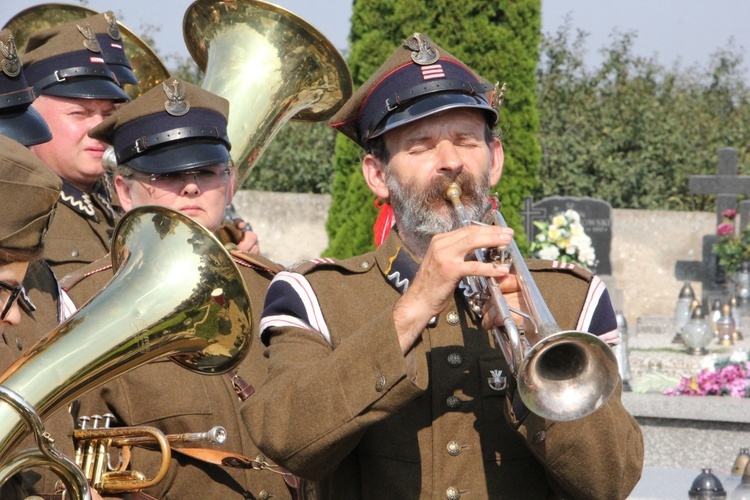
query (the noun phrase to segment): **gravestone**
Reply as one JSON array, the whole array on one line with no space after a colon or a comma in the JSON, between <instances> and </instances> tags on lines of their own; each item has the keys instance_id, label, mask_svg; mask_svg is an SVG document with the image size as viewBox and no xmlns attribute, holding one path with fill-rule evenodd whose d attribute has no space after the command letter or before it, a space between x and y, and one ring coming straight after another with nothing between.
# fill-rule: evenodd
<instances>
[{"instance_id":1,"label":"gravestone","mask_svg":"<svg viewBox=\"0 0 750 500\"><path fill-rule=\"evenodd\" d=\"M744 200L738 204L738 196L750 194L750 176L738 176L738 150L734 148L720 148L718 156L717 175L694 175L689 178L689 189L691 193L704 195L715 194L717 206L716 221L717 225L723 221L723 212L730 209L738 210L740 229L746 227L750 221L750 201ZM702 261L677 261L675 268L675 275L678 280L698 282L702 283L702 297L704 308L711 304L716 297L726 301L727 290L725 286L726 278L718 265L717 259L713 252L713 246L718 240L717 234L703 235L702 254Z\"/></svg>"},{"instance_id":2,"label":"gravestone","mask_svg":"<svg viewBox=\"0 0 750 500\"><path fill-rule=\"evenodd\" d=\"M521 213L529 241L533 241L538 229L533 223L537 221L548 221L556 214L571 209L579 213L582 225L587 235L591 238L597 261L594 272L600 275L612 275L612 269L610 257L612 236L611 228L612 214L612 209L610 204L603 200L590 198L567 197L556 196L545 198L535 203L532 196L524 199L524 209Z\"/></svg>"}]
</instances>

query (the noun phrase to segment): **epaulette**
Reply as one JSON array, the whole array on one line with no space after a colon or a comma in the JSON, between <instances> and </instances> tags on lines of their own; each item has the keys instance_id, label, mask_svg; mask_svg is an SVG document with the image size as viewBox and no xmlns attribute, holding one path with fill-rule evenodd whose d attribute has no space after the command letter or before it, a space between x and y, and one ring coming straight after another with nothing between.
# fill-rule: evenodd
<instances>
[{"instance_id":1,"label":"epaulette","mask_svg":"<svg viewBox=\"0 0 750 500\"><path fill-rule=\"evenodd\" d=\"M526 259L525 261L529 270L533 272L564 272L578 277L589 282L593 279L593 273L589 270L577 264L558 261L554 260Z\"/></svg>"},{"instance_id":2,"label":"epaulette","mask_svg":"<svg viewBox=\"0 0 750 500\"><path fill-rule=\"evenodd\" d=\"M370 253L343 260L330 258L320 258L300 261L289 266L286 270L304 275L317 270L328 269L335 269L344 270L353 273L361 273L366 272L372 268L375 264L375 259L374 254Z\"/></svg>"},{"instance_id":3,"label":"epaulette","mask_svg":"<svg viewBox=\"0 0 750 500\"><path fill-rule=\"evenodd\" d=\"M112 264L110 254L107 255L71 273L59 280L60 287L67 292L69 291L80 282L89 276L112 268Z\"/></svg>"},{"instance_id":4,"label":"epaulette","mask_svg":"<svg viewBox=\"0 0 750 500\"><path fill-rule=\"evenodd\" d=\"M257 269L264 270L274 275L286 269L285 267L268 259L260 254L252 254L234 249L229 251L233 258L240 264Z\"/></svg>"}]
</instances>

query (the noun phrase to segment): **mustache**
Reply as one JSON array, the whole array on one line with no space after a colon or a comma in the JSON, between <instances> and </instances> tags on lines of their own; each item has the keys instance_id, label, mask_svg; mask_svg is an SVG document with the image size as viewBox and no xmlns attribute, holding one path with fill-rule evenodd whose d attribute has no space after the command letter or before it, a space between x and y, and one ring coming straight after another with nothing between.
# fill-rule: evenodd
<instances>
[{"instance_id":1,"label":"mustache","mask_svg":"<svg viewBox=\"0 0 750 500\"><path fill-rule=\"evenodd\" d=\"M461 199L462 203L472 203L480 197L485 196L485 193L479 193L480 189L479 182L472 175L467 172L461 172L456 178L446 177L439 177L433 180L421 194L422 200L431 205L437 204L441 202L450 203L445 197L445 192L450 185L454 182L458 183L462 191Z\"/></svg>"}]
</instances>

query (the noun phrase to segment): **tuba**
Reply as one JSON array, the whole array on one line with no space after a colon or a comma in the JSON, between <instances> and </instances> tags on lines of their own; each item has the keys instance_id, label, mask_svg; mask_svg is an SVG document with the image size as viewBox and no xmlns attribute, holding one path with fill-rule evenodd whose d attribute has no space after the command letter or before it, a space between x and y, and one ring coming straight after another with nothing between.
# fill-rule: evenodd
<instances>
[{"instance_id":1,"label":"tuba","mask_svg":"<svg viewBox=\"0 0 750 500\"><path fill-rule=\"evenodd\" d=\"M232 144L232 157L237 168L237 185L241 186L271 140L289 119L312 122L326 120L336 112L351 95L352 81L346 64L341 55L319 31L292 13L278 6L258 0L196 0L186 11L183 22L184 39L191 56L205 75L201 87L229 100L231 107L227 133Z\"/></svg>"},{"instance_id":2,"label":"tuba","mask_svg":"<svg viewBox=\"0 0 750 500\"><path fill-rule=\"evenodd\" d=\"M530 411L544 418L556 421L570 421L589 415L604 405L615 390L619 379L617 361L611 347L592 333L577 331L561 331L537 287L515 242L511 241L507 249L475 250L474 257L479 261L499 261L505 263L509 254L512 271L517 277L529 314L513 310L531 321L537 331L522 332L512 317L510 307L504 298L495 279L472 276L465 280L469 294L469 305L477 314L481 314L484 303L492 299L503 322L503 331L494 326L492 332L516 380L518 394ZM448 186L443 196L453 204L463 227L472 224L467 212L461 201L461 187L455 182ZM490 210L483 219L484 224L508 227L500 211Z\"/></svg>"},{"instance_id":3,"label":"tuba","mask_svg":"<svg viewBox=\"0 0 750 500\"><path fill-rule=\"evenodd\" d=\"M129 211L119 222L112 237L112 263L116 273L110 283L73 315L33 346L0 376L0 400L10 404L0 403L0 486L11 475L27 466L51 466L76 497L87 498L88 486L80 470L64 456L59 464L50 456L46 433L39 434L39 419L51 414L86 392L149 361L166 356L191 371L204 374L222 374L234 368L250 350L252 321L249 295L234 261L218 240L197 222L185 215L164 207L146 206ZM24 421L33 423L40 449L10 454L24 436Z\"/></svg>"},{"instance_id":4,"label":"tuba","mask_svg":"<svg viewBox=\"0 0 750 500\"><path fill-rule=\"evenodd\" d=\"M36 31L56 26L95 15L100 12L82 6L56 3L48 3L34 6L19 12L8 21L3 28L9 28L12 32L19 48L25 47L29 36ZM143 41L125 26L118 21L119 28L124 44L126 54L140 83L136 85L128 85L124 90L132 100L167 78L169 73L163 63L152 49Z\"/></svg>"}]
</instances>

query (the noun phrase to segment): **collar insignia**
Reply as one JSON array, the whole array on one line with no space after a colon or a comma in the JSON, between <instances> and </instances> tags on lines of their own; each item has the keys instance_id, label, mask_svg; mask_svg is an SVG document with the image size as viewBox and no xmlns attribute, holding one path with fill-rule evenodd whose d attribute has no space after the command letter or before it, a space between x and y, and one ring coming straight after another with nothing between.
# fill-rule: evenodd
<instances>
[{"instance_id":1,"label":"collar insignia","mask_svg":"<svg viewBox=\"0 0 750 500\"><path fill-rule=\"evenodd\" d=\"M6 45L0 40L0 51L4 59L2 60L1 67L2 71L9 77L15 77L20 73L21 67L20 59L19 59L15 42L12 35L8 37L8 45Z\"/></svg>"},{"instance_id":2,"label":"collar insignia","mask_svg":"<svg viewBox=\"0 0 750 500\"><path fill-rule=\"evenodd\" d=\"M163 89L168 99L165 103L165 108L168 114L175 116L183 116L189 111L190 105L185 96L186 90L183 84L179 80L175 79L171 82L172 88L165 82L163 82Z\"/></svg>"},{"instance_id":3,"label":"collar insignia","mask_svg":"<svg viewBox=\"0 0 750 500\"><path fill-rule=\"evenodd\" d=\"M112 39L116 40L120 40L121 36L119 31L119 27L115 15L108 12L103 14L108 23L107 33Z\"/></svg>"},{"instance_id":4,"label":"collar insignia","mask_svg":"<svg viewBox=\"0 0 750 500\"><path fill-rule=\"evenodd\" d=\"M415 276L419 266L406 251L399 247L396 254L389 258L390 265L389 269L382 271L386 278L393 287L402 294L406 292L410 283Z\"/></svg>"},{"instance_id":5,"label":"collar insignia","mask_svg":"<svg viewBox=\"0 0 750 500\"><path fill-rule=\"evenodd\" d=\"M439 54L438 50L431 46L431 41L428 36L420 33L414 33L412 36L404 41L404 46L412 50L411 58L417 65L427 65L434 64L439 58Z\"/></svg>"},{"instance_id":6,"label":"collar insignia","mask_svg":"<svg viewBox=\"0 0 750 500\"><path fill-rule=\"evenodd\" d=\"M97 53L101 53L101 48L91 27L87 22L84 26L77 25L78 29L85 39L84 41L84 45L89 51Z\"/></svg>"},{"instance_id":7,"label":"collar insignia","mask_svg":"<svg viewBox=\"0 0 750 500\"><path fill-rule=\"evenodd\" d=\"M498 391L503 391L507 388L508 382L507 376L504 376L502 370L490 370L491 377L487 379L489 387L493 390Z\"/></svg>"}]
</instances>

